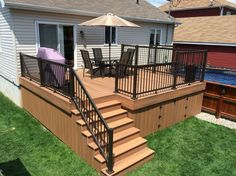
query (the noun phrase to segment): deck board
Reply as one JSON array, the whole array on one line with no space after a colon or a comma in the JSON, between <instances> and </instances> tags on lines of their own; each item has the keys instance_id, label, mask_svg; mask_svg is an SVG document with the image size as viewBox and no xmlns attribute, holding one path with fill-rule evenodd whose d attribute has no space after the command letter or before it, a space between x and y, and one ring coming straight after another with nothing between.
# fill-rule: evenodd
<instances>
[{"instance_id":1,"label":"deck board","mask_svg":"<svg viewBox=\"0 0 236 176\"><path fill-rule=\"evenodd\" d=\"M88 74L87 72L83 78L83 71L82 69L78 69L77 73L79 77L82 81L84 85L88 91L89 93L94 99L103 97L112 95L114 94L115 86L115 78L113 77L104 77L96 76L91 79L89 72Z\"/></svg>"}]
</instances>

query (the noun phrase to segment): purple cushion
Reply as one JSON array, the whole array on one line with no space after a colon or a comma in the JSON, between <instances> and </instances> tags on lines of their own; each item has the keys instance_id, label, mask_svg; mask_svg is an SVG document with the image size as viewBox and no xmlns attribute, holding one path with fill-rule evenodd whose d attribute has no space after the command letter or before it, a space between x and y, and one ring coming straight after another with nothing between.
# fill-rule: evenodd
<instances>
[{"instance_id":1,"label":"purple cushion","mask_svg":"<svg viewBox=\"0 0 236 176\"><path fill-rule=\"evenodd\" d=\"M65 64L65 59L57 50L49 48L43 47L42 47L38 49L37 57L47 60L48 60L59 63L64 64Z\"/></svg>"}]
</instances>

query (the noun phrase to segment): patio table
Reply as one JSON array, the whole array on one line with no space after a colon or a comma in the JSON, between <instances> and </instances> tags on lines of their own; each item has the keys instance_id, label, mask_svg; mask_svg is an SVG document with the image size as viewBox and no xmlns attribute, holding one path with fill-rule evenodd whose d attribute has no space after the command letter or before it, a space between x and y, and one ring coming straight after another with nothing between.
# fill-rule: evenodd
<instances>
[{"instance_id":1,"label":"patio table","mask_svg":"<svg viewBox=\"0 0 236 176\"><path fill-rule=\"evenodd\" d=\"M98 64L102 66L100 67L104 67L103 70L105 67L109 67L109 76L111 76L112 65L113 66L114 66L116 62L120 60L120 58L118 57L110 57L112 58L106 57L101 58L103 59L99 59L91 58L91 60L100 63Z\"/></svg>"}]
</instances>

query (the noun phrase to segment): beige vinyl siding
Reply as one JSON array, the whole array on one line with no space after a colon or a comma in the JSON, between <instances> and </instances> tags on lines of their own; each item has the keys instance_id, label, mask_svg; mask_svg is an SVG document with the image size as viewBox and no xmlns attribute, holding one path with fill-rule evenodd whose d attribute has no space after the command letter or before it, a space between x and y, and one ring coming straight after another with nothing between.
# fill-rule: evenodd
<instances>
[{"instance_id":1,"label":"beige vinyl siding","mask_svg":"<svg viewBox=\"0 0 236 176\"><path fill-rule=\"evenodd\" d=\"M13 27L12 22L12 17L9 9L5 8L0 10L0 33L1 47L2 51L0 53L0 74L8 79L12 81L17 82L17 76L16 63L14 46L15 46L14 38L12 30Z\"/></svg>"},{"instance_id":2,"label":"beige vinyl siding","mask_svg":"<svg viewBox=\"0 0 236 176\"><path fill-rule=\"evenodd\" d=\"M33 55L36 55L36 29L35 22L37 21L41 22L64 23L68 23L76 25L77 31L76 30L77 38L77 64L79 68L83 64L80 52L80 49L87 49L90 53L92 58L92 48L99 47L103 49L104 56L108 56L108 46L104 44L105 33L103 27L88 27L77 25L87 20L91 19L91 17L80 16L51 13L20 10L12 10L13 15L14 19L15 35L16 37L17 57L19 52L22 52ZM112 45L112 56L119 57L121 49L120 44L132 44L147 45L149 44L150 32L151 29L162 29L162 43L165 44L166 36L166 29L167 25L163 24L142 23L134 22L141 26L141 28L118 28L117 39L118 45ZM84 31L84 37L80 36L80 31ZM20 71L20 64L18 61L18 68Z\"/></svg>"}]
</instances>

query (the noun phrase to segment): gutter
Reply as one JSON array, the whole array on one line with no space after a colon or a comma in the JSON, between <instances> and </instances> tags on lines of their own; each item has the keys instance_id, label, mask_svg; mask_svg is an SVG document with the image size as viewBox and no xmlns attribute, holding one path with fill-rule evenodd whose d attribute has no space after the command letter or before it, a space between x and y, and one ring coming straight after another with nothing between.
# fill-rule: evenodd
<instances>
[{"instance_id":1,"label":"gutter","mask_svg":"<svg viewBox=\"0 0 236 176\"><path fill-rule=\"evenodd\" d=\"M191 42L177 41L172 42L175 44L185 44L198 45L202 45L217 46L229 46L236 47L236 43L219 43L215 42L209 43L211 42L207 43L209 42Z\"/></svg>"},{"instance_id":2,"label":"gutter","mask_svg":"<svg viewBox=\"0 0 236 176\"><path fill-rule=\"evenodd\" d=\"M236 7L234 7L227 5L221 5L223 6L217 5L219 6L213 6L203 7L189 8L174 9L171 10L171 12L175 11L179 11L192 10L206 9L213 8L221 8L219 7L227 8L231 9L236 10ZM165 10L165 12L168 12L168 10Z\"/></svg>"},{"instance_id":3,"label":"gutter","mask_svg":"<svg viewBox=\"0 0 236 176\"><path fill-rule=\"evenodd\" d=\"M100 13L87 11L71 9L66 9L54 7L49 7L37 5L32 5L21 3L17 3L7 2L6 5L7 6L10 8L15 9L28 10L32 10L46 12L50 12L66 14L77 15L93 17L97 17L103 15L104 15L104 13ZM172 19L168 20L155 19L147 18L133 17L127 16L119 16L128 20L146 22L161 23L170 24L174 24L179 23ZM1 1L3 0L0 0Z\"/></svg>"}]
</instances>

